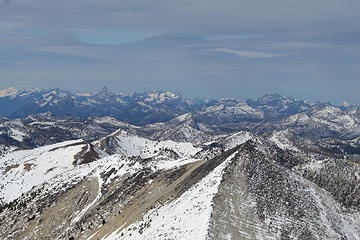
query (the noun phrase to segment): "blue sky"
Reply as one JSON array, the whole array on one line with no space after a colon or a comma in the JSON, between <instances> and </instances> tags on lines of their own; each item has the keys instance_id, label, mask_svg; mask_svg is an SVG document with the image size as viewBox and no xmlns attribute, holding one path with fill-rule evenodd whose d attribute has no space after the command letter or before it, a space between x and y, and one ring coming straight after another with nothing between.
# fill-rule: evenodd
<instances>
[{"instance_id":1,"label":"blue sky","mask_svg":"<svg viewBox=\"0 0 360 240\"><path fill-rule=\"evenodd\" d=\"M115 92L127 92L161 89L177 91L188 97L259 97L263 94L277 92L285 95L312 100L330 101L336 104L345 100L360 105L360 27L359 0L353 0L195 0L170 1L166 0L139 1L121 0L62 0L13 0L0 2L0 87L35 88L59 87L64 89L84 91L94 91L105 85Z\"/></svg>"}]
</instances>

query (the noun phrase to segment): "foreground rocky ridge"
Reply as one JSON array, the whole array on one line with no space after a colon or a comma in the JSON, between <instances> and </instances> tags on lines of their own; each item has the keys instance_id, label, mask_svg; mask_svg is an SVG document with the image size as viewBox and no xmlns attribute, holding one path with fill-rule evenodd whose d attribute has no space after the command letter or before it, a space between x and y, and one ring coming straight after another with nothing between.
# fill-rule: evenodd
<instances>
[{"instance_id":1,"label":"foreground rocky ridge","mask_svg":"<svg viewBox=\"0 0 360 240\"><path fill-rule=\"evenodd\" d=\"M0 213L0 238L5 239L147 239L151 238L160 239L345 239L360 239L359 191L360 187L360 164L355 160L357 154L333 154L331 147L323 146L320 151L315 145L306 145L305 139L297 142L290 132L276 132L262 136L256 136L246 131L228 135L208 136L213 141L193 144L168 140L158 140L141 137L133 128L131 132L121 129L101 139L92 142L76 141L60 143L30 150L16 151L1 157L1 191L3 195ZM16 194L11 194L15 185L20 186Z\"/></svg>"},{"instance_id":2,"label":"foreground rocky ridge","mask_svg":"<svg viewBox=\"0 0 360 240\"><path fill-rule=\"evenodd\" d=\"M284 159L279 160L266 154L260 146L250 141L241 146L241 151L227 168L223 177L223 181L214 200L214 206L209 233L210 239L335 239L359 239L359 214L353 209L344 207L347 201L341 201L337 202L331 194L307 179L308 175L303 176L292 171L285 165ZM357 184L352 186L353 191L359 183L357 180ZM345 188L340 183L337 188ZM329 173L329 179L335 180ZM325 188L332 187L324 183Z\"/></svg>"}]
</instances>

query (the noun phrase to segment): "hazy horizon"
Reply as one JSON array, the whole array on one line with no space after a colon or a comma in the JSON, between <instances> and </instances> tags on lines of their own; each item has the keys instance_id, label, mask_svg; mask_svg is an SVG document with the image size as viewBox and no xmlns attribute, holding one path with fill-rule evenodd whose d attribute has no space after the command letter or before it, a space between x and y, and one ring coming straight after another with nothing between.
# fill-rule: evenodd
<instances>
[{"instance_id":1,"label":"hazy horizon","mask_svg":"<svg viewBox=\"0 0 360 240\"><path fill-rule=\"evenodd\" d=\"M114 94L128 95L145 93L150 92L170 92L175 93L185 98L192 99L198 99L219 100L229 98L229 99L234 98L242 100L259 99L266 96L273 95L282 95L280 96L306 101L304 102L323 103L328 103L334 105L340 105L346 103L353 105L360 105L358 104L346 101L337 102L333 102L326 100L308 99L300 96L300 97L295 96L284 93L274 92L268 92L255 96L225 96L205 97L193 96L187 95L179 91L168 89L149 89L141 91L133 91L129 92L121 91L116 91L109 88L105 86L100 87L100 88L87 91L79 89L68 89L55 86L47 88L35 88L37 87L29 88L16 88L12 86L8 86L10 87L0 88L0 92L4 90L12 89L19 90L35 90L42 91L53 90L58 89L64 91L68 91L75 94L77 93L82 94L95 94L100 92L105 89L109 91Z\"/></svg>"},{"instance_id":2,"label":"hazy horizon","mask_svg":"<svg viewBox=\"0 0 360 240\"><path fill-rule=\"evenodd\" d=\"M355 0L321 0L289 1L243 0L213 1L209 0L169 2L164 0L146 1L85 0L63 1L25 0L12 0L0 2L0 88L49 88L55 86L68 90L93 91L105 86L115 92L139 92L151 89L162 89L181 92L184 96L206 98L235 97L240 98L252 98L275 92L287 96L315 101L338 103L345 101L360 105L360 67L360 16L358 12L360 2Z\"/></svg>"}]
</instances>

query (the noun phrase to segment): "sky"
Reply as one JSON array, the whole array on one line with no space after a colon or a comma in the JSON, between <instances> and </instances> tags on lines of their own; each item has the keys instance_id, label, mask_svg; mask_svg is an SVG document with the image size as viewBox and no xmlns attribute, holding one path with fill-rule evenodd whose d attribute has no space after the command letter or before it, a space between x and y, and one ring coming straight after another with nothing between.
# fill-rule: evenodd
<instances>
[{"instance_id":1,"label":"sky","mask_svg":"<svg viewBox=\"0 0 360 240\"><path fill-rule=\"evenodd\" d=\"M0 88L47 88L56 87L84 92L95 91L105 86L114 92L125 93L162 89L179 92L188 97L206 97L211 98L230 97L249 98L260 97L267 93L277 93L303 99L338 103L345 101L360 105L360 0L354 0L150 0L0 0Z\"/></svg>"}]
</instances>

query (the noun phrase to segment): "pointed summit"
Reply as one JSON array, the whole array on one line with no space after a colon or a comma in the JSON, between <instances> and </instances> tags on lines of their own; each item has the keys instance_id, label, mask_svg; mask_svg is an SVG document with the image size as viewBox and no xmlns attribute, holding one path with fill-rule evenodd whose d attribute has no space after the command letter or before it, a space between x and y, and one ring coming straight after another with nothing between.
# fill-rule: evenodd
<instances>
[{"instance_id":1,"label":"pointed summit","mask_svg":"<svg viewBox=\"0 0 360 240\"><path fill-rule=\"evenodd\" d=\"M97 92L95 95L98 97L105 97L103 98L108 97L114 94L108 89L108 88L104 86L101 90L102 91Z\"/></svg>"}]
</instances>

